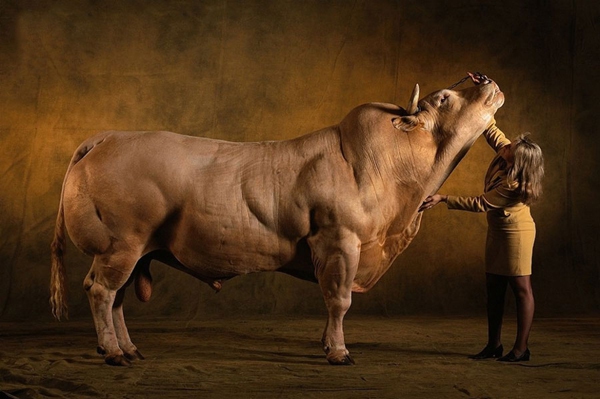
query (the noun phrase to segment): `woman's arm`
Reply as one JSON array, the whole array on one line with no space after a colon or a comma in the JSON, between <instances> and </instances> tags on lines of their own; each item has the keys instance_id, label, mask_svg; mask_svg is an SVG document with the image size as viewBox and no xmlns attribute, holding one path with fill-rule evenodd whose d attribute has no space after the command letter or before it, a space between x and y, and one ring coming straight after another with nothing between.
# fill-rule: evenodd
<instances>
[{"instance_id":1,"label":"woman's arm","mask_svg":"<svg viewBox=\"0 0 600 399\"><path fill-rule=\"evenodd\" d=\"M517 205L520 201L519 195L515 192L513 187L509 187L506 185L502 185L479 196L471 197L448 196L446 201L448 209L463 210L473 212L487 212L495 209L499 209L511 207Z\"/></svg>"},{"instance_id":2,"label":"woman's arm","mask_svg":"<svg viewBox=\"0 0 600 399\"><path fill-rule=\"evenodd\" d=\"M493 209L498 209L486 201L485 195L471 197L453 196L447 196L446 202L448 209L455 210L463 210L473 212L486 212Z\"/></svg>"},{"instance_id":3,"label":"woman's arm","mask_svg":"<svg viewBox=\"0 0 600 399\"><path fill-rule=\"evenodd\" d=\"M517 205L520 201L519 197L515 191L510 187L503 185L482 195L473 197L463 196L465 197L449 195L437 194L427 197L418 210L421 211L429 209L441 202L446 202L448 209L463 210L473 212L487 212L491 210L511 207Z\"/></svg>"},{"instance_id":4,"label":"woman's arm","mask_svg":"<svg viewBox=\"0 0 600 399\"><path fill-rule=\"evenodd\" d=\"M487 127L483 134L487 141L490 146L496 153L503 147L511 143L510 139L507 139L505 135L496 125L496 121L494 119L491 124Z\"/></svg>"}]
</instances>

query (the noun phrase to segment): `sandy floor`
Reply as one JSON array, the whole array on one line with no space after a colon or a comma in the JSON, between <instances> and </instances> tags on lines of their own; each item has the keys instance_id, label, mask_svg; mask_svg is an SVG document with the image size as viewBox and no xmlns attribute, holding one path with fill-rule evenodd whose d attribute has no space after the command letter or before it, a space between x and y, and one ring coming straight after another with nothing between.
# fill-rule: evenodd
<instances>
[{"instance_id":1,"label":"sandy floor","mask_svg":"<svg viewBox=\"0 0 600 399\"><path fill-rule=\"evenodd\" d=\"M146 358L130 367L110 367L95 352L96 342L92 325L87 322L54 323L42 325L2 323L0 330L0 397L37 398L56 397L167 398L426 398L600 398L600 318L536 320L531 339L532 361L519 364L504 364L493 361L471 361L465 356L479 350L484 343L485 320L477 318L378 318L348 317L345 324L347 345L357 364L353 366L337 367L328 365L321 351L319 341L325 320L315 318L266 319L242 319L187 323L170 321L148 323L130 322L130 331L134 341ZM505 322L505 347L513 339L514 319Z\"/></svg>"}]
</instances>

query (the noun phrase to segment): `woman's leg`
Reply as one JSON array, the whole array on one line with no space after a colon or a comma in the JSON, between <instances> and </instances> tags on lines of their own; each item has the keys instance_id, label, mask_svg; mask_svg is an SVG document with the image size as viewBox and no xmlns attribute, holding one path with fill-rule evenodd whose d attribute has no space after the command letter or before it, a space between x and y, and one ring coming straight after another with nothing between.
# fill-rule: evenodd
<instances>
[{"instance_id":1,"label":"woman's leg","mask_svg":"<svg viewBox=\"0 0 600 399\"><path fill-rule=\"evenodd\" d=\"M517 334L513 350L516 356L518 356L525 352L528 346L528 339L532 324L535 306L531 283L531 275L519 276L509 277L509 283L515 296L517 309Z\"/></svg>"},{"instance_id":2,"label":"woman's leg","mask_svg":"<svg viewBox=\"0 0 600 399\"><path fill-rule=\"evenodd\" d=\"M488 342L485 348L479 353L475 355L469 356L469 358L478 360L492 358L498 358L502 356L503 352L503 348L501 344L501 332L506 289L508 284L508 277L487 273L486 278L487 302L488 334Z\"/></svg>"},{"instance_id":3,"label":"woman's leg","mask_svg":"<svg viewBox=\"0 0 600 399\"><path fill-rule=\"evenodd\" d=\"M498 348L501 344L501 333L506 291L508 282L508 277L494 274L486 273L487 305L488 331L488 342L487 346L491 348Z\"/></svg>"}]
</instances>

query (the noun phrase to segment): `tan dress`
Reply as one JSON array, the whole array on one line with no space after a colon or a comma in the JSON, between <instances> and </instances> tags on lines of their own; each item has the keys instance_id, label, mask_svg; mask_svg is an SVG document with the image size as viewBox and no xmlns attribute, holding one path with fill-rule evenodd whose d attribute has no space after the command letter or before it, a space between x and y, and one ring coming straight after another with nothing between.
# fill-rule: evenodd
<instances>
[{"instance_id":1,"label":"tan dress","mask_svg":"<svg viewBox=\"0 0 600 399\"><path fill-rule=\"evenodd\" d=\"M491 163L485 177L485 191L483 195L475 197L468 197L448 196L447 204L448 208L476 212L486 212L488 225L485 256L486 273L508 276L523 276L532 274L532 255L536 231L534 222L530 212L530 207L521 202L516 191L518 184L507 180L506 163L498 153ZM503 132L492 123L483 134L489 144L497 153L503 147L511 143L505 136Z\"/></svg>"}]
</instances>

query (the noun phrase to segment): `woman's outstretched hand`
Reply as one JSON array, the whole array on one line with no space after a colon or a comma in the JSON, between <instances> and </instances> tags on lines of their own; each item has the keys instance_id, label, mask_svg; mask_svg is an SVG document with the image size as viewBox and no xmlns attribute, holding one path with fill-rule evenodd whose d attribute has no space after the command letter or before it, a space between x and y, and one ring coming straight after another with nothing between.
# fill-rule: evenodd
<instances>
[{"instance_id":1,"label":"woman's outstretched hand","mask_svg":"<svg viewBox=\"0 0 600 399\"><path fill-rule=\"evenodd\" d=\"M424 210L430 209L436 205L441 202L446 202L447 200L447 195L435 194L427 197L423 202L419 208L419 212L420 212Z\"/></svg>"}]
</instances>

